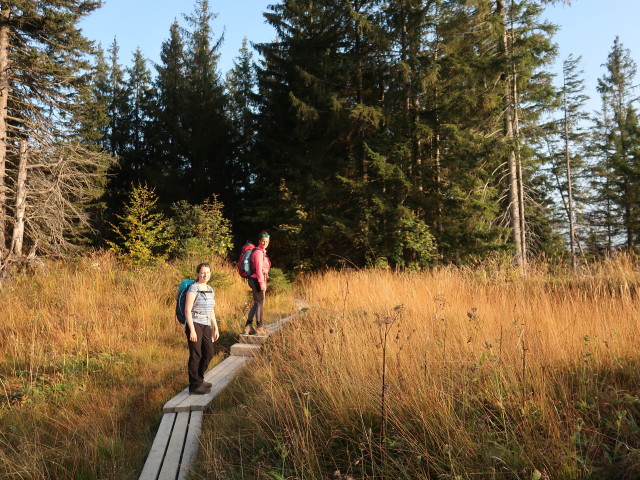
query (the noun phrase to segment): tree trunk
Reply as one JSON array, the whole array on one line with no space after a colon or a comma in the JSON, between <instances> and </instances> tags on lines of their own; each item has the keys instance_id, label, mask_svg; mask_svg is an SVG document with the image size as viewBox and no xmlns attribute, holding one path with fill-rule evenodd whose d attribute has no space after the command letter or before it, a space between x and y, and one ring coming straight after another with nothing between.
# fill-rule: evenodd
<instances>
[{"instance_id":1,"label":"tree trunk","mask_svg":"<svg viewBox=\"0 0 640 480\"><path fill-rule=\"evenodd\" d=\"M606 226L607 230L607 250L609 257L613 257L614 252L613 237L613 209L611 200L607 199L606 205L607 213L606 212L607 224ZM610 182L609 177L607 174L606 187L608 192L610 189Z\"/></svg>"},{"instance_id":2,"label":"tree trunk","mask_svg":"<svg viewBox=\"0 0 640 480\"><path fill-rule=\"evenodd\" d=\"M526 267L527 263L527 249L526 232L525 213L524 208L525 204L524 199L524 186L522 170L522 160L519 139L520 141L519 118L518 112L519 100L517 86L517 74L515 66L513 64L512 89L513 132L515 142L515 146L517 174L518 201L519 213L520 237L522 256L522 265Z\"/></svg>"},{"instance_id":3,"label":"tree trunk","mask_svg":"<svg viewBox=\"0 0 640 480\"><path fill-rule=\"evenodd\" d=\"M508 177L510 224L512 231L512 238L516 248L515 264L520 267L524 267L524 246L522 243L521 221L520 192L518 178L518 163L513 144L514 140L513 117L513 92L510 84L512 80L508 66L508 51L509 53L507 33L508 29L504 8L504 0L496 0L496 11L500 18L503 28L501 42L501 52L505 65L505 70L502 75L502 78L505 83L504 94L504 135L507 142L511 144L507 155Z\"/></svg>"},{"instance_id":4,"label":"tree trunk","mask_svg":"<svg viewBox=\"0 0 640 480\"><path fill-rule=\"evenodd\" d=\"M20 147L18 174L16 184L16 193L15 216L12 240L12 247L11 252L17 259L23 256L23 248L25 225L26 197L27 159L28 161L27 148L27 140L20 140Z\"/></svg>"},{"instance_id":5,"label":"tree trunk","mask_svg":"<svg viewBox=\"0 0 640 480\"><path fill-rule=\"evenodd\" d=\"M7 135L8 131L7 120L7 111L9 91L9 26L8 21L10 14L10 7L2 6L0 12L0 264L7 253L6 232L7 225L6 220L7 187L6 182L7 150Z\"/></svg>"},{"instance_id":6,"label":"tree trunk","mask_svg":"<svg viewBox=\"0 0 640 480\"><path fill-rule=\"evenodd\" d=\"M434 186L436 201L435 209L437 213L434 225L435 230L441 234L443 233L443 223L442 218L443 212L442 199L441 157L440 134L440 84L437 80L434 84L434 103L433 108L435 112L434 119L432 141L433 175ZM440 16L440 0L434 1L434 43L433 47L434 57L434 64L437 65L440 60L439 50L440 48L439 36ZM420 186L420 191L423 191L421 181Z\"/></svg>"},{"instance_id":7,"label":"tree trunk","mask_svg":"<svg viewBox=\"0 0 640 480\"><path fill-rule=\"evenodd\" d=\"M563 98L564 110L564 124L565 148L564 150L566 166L567 185L568 207L568 212L570 232L570 245L571 267L575 273L577 269L577 265L575 239L575 231L573 207L572 186L571 164L569 140L569 131L568 108L566 96L566 84Z\"/></svg>"}]
</instances>

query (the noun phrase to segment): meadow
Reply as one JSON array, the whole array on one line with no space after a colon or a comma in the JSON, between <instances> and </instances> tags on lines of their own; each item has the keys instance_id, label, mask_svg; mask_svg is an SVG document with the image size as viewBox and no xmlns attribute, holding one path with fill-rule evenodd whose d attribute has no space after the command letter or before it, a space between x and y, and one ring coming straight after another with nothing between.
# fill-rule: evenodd
<instances>
[{"instance_id":1,"label":"meadow","mask_svg":"<svg viewBox=\"0 0 640 480\"><path fill-rule=\"evenodd\" d=\"M186 362L188 353L183 328L174 317L176 287L182 278L195 278L196 260L146 269L131 269L119 263L107 252L99 252L66 262L47 262L35 271L22 274L4 283L0 292L2 319L0 326L0 479L138 479L161 418L161 406L187 385ZM217 315L222 333L212 366L223 359L241 328L249 303L250 292L231 266L225 263L214 263L212 284L217 285ZM292 311L290 302L283 308L272 301L273 313Z\"/></svg>"},{"instance_id":2,"label":"meadow","mask_svg":"<svg viewBox=\"0 0 640 480\"><path fill-rule=\"evenodd\" d=\"M210 406L201 435L201 448L193 479L528 479L640 479L639 273L637 260L625 256L588 266L577 277L552 264L535 265L525 278L499 266L441 267L422 272L396 272L378 269L320 272L298 276L292 291L269 295L267 309L270 320L290 314L298 297L302 315L268 343L263 352ZM137 479L161 418L160 407L186 385L186 341L173 315L174 288L198 262L139 270L128 269L106 253L96 253L68 263L51 263L4 284L0 296L3 309L0 342L0 477L22 479ZM241 328L249 303L249 291L230 265L212 264L218 303L216 310L223 334L214 364L222 359Z\"/></svg>"},{"instance_id":3,"label":"meadow","mask_svg":"<svg viewBox=\"0 0 640 480\"><path fill-rule=\"evenodd\" d=\"M587 479L640 479L640 410L638 265L630 258L624 257L587 267L580 276L573 276L550 264L538 265L524 279L508 269L478 268L438 268L422 273L397 273L381 270L318 273L300 279L297 294L309 303L301 318L271 342L263 357L217 401L206 420L197 478L222 479Z\"/></svg>"}]
</instances>

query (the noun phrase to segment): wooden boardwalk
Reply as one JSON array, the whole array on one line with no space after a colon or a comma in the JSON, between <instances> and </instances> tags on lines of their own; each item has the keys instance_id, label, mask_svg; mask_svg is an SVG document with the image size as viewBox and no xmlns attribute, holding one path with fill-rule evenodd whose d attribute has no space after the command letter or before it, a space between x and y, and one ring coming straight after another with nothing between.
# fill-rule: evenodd
<instances>
[{"instance_id":1,"label":"wooden boardwalk","mask_svg":"<svg viewBox=\"0 0 640 480\"><path fill-rule=\"evenodd\" d=\"M199 437L204 411L210 403L232 380L238 371L258 354L264 341L297 315L293 315L265 326L269 335L240 335L240 341L231 347L231 355L205 374L205 381L212 383L210 393L203 395L189 395L188 387L176 395L163 406L163 418L140 476L140 480L184 480L196 456L199 444Z\"/></svg>"}]
</instances>

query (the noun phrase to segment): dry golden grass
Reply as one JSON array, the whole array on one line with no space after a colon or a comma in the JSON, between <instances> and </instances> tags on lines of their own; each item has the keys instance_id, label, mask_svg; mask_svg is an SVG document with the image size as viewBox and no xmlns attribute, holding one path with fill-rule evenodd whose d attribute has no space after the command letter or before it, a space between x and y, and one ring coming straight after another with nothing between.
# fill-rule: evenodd
<instances>
[{"instance_id":1,"label":"dry golden grass","mask_svg":"<svg viewBox=\"0 0 640 480\"><path fill-rule=\"evenodd\" d=\"M298 292L311 306L304 316L271 343L256 366L219 401L203 435L202 476L218 479L289 478L304 479L331 478L334 470L360 479L477 478L640 478L640 378L637 374L640 300L638 265L626 257L596 265L580 277L550 275L543 265L523 279L510 272L445 268L414 274L383 271L327 272L301 278ZM383 359L386 364L383 402Z\"/></svg>"},{"instance_id":2,"label":"dry golden grass","mask_svg":"<svg viewBox=\"0 0 640 480\"><path fill-rule=\"evenodd\" d=\"M231 479L407 478L515 478L640 478L640 378L638 374L638 264L625 257L591 266L576 278L542 264L523 279L510 270L442 268L415 274L383 271L326 272L299 278L296 295L310 303L305 315L274 339L240 381L218 398L206 422L198 478ZM186 346L182 329L172 317L176 284L185 276L184 265L134 271L122 267L109 254L97 253L68 264L52 263L38 273L17 278L0 292L3 314L0 336L0 478L137 479L160 421L160 406L186 385ZM249 291L230 265L212 265L218 283L216 312L223 331L223 345L233 343L249 307ZM267 310L271 319L290 313L291 296L269 296ZM386 364L383 390L383 358Z\"/></svg>"},{"instance_id":3,"label":"dry golden grass","mask_svg":"<svg viewBox=\"0 0 640 480\"><path fill-rule=\"evenodd\" d=\"M187 354L185 336L173 313L176 286L183 277L195 278L194 265L168 265L132 271L119 264L110 253L99 252L68 263L49 263L38 272L17 277L4 285L0 295L3 316L0 332L0 477L22 479L82 479L95 478L119 480L138 477L161 418L161 406L187 385L186 364ZM211 365L219 362L243 325L249 301L249 290L230 264L217 263L211 265L215 276L224 285L216 289L217 301L216 313L222 330L219 354ZM285 308L284 300L276 300L270 307L273 316L292 310L278 311L276 307Z\"/></svg>"}]
</instances>

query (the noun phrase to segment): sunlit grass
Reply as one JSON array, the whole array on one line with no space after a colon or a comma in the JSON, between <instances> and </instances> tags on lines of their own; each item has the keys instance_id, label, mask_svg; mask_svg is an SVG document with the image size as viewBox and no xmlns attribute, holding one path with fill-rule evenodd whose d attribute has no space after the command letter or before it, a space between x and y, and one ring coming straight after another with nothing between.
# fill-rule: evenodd
<instances>
[{"instance_id":1,"label":"sunlit grass","mask_svg":"<svg viewBox=\"0 0 640 480\"><path fill-rule=\"evenodd\" d=\"M300 277L292 295L268 295L267 312L270 321L291 313L293 295L307 301L305 313L271 341L263 353L228 390L218 397L206 417L196 478L232 479L285 478L307 479L532 478L640 478L640 414L638 265L628 256L586 267L577 278L548 263L533 268L525 279L512 270L485 266L472 269L441 268L419 273L397 273L380 270L317 273ZM186 340L173 315L175 288L198 261L131 271L102 252L67 263L50 263L38 273L20 276L2 289L3 321L0 326L0 478L129 479L138 476L157 430L161 406L186 385ZM217 363L243 327L251 294L231 265L212 264L218 304L216 310L223 333ZM386 362L385 385L381 384L383 357Z\"/></svg>"},{"instance_id":2,"label":"sunlit grass","mask_svg":"<svg viewBox=\"0 0 640 480\"><path fill-rule=\"evenodd\" d=\"M311 305L301 318L271 342L261 359L219 401L209 417L202 436L203 450L198 470L204 477L225 479L282 478L310 479L327 478L484 478L640 478L640 386L638 345L640 308L637 265L626 257L596 265L577 278L540 264L524 279L507 270L443 268L416 274L384 271L327 272L302 278L297 293ZM386 357L386 380L382 385L382 358Z\"/></svg>"},{"instance_id":3,"label":"sunlit grass","mask_svg":"<svg viewBox=\"0 0 640 480\"><path fill-rule=\"evenodd\" d=\"M137 270L126 269L107 253L97 253L66 263L48 263L38 272L25 274L5 283L0 294L3 320L0 325L0 477L32 479L134 479L139 475L160 422L162 405L187 385L185 336L173 313L177 285L183 277L192 276L197 261ZM221 360L241 329L248 309L250 292L231 265L215 261L211 266L218 284L216 313L223 334L214 364ZM269 311L272 318L291 311L291 302L274 298Z\"/></svg>"}]
</instances>

